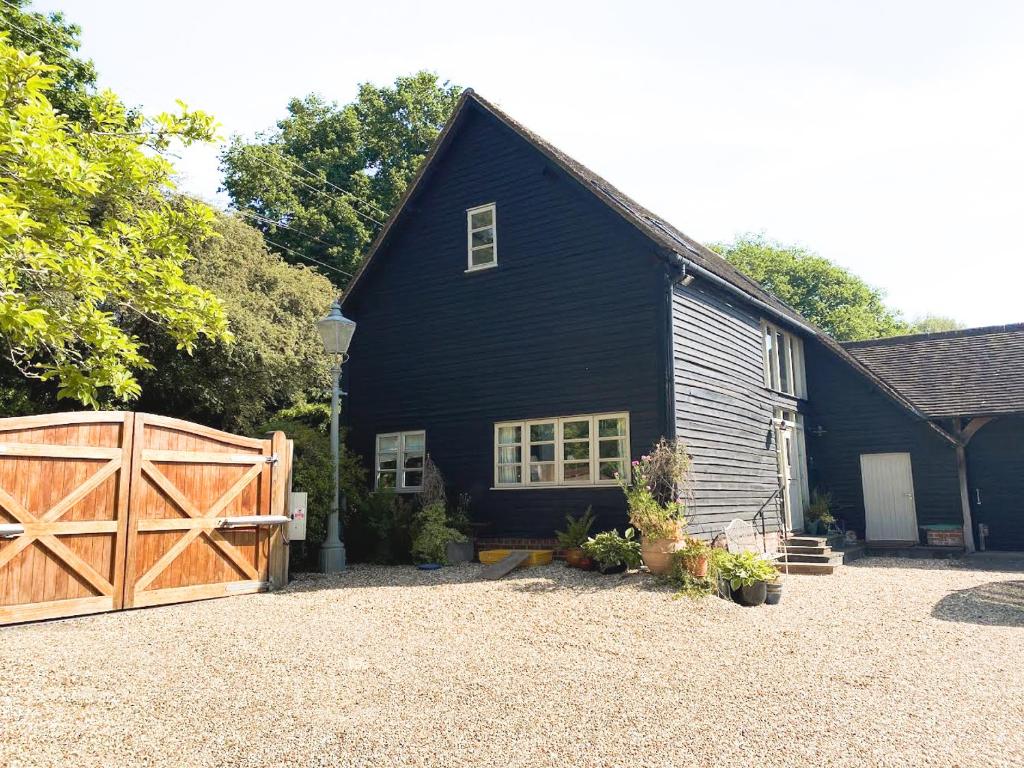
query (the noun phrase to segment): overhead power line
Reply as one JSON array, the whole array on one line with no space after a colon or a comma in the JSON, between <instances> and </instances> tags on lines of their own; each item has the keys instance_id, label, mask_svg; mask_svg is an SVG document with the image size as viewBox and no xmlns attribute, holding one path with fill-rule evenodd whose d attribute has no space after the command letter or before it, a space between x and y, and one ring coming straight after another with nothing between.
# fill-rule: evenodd
<instances>
[{"instance_id":1,"label":"overhead power line","mask_svg":"<svg viewBox=\"0 0 1024 768\"><path fill-rule=\"evenodd\" d=\"M284 151L273 145L263 145L274 148L278 155L289 164L322 181L328 186L347 196L365 204L382 215L385 219L389 216L388 212L382 209L374 204L335 184L326 178L322 178L317 174L286 155Z\"/></svg>"},{"instance_id":2,"label":"overhead power line","mask_svg":"<svg viewBox=\"0 0 1024 768\"><path fill-rule=\"evenodd\" d=\"M288 253L298 258L303 259L339 273L351 278L353 277L353 274L340 269L331 265L308 256L307 255L265 238L267 243Z\"/></svg>"},{"instance_id":3,"label":"overhead power line","mask_svg":"<svg viewBox=\"0 0 1024 768\"><path fill-rule=\"evenodd\" d=\"M22 26L13 22L10 18L3 17L3 21L11 27L16 29L43 46L63 57L69 56L69 52L65 50L60 49L40 38ZM17 11L23 11L20 7L6 0L0 0L4 4Z\"/></svg>"},{"instance_id":4,"label":"overhead power line","mask_svg":"<svg viewBox=\"0 0 1024 768\"><path fill-rule=\"evenodd\" d=\"M250 217L260 222L279 228L285 229L298 235L320 243L330 247L344 248L344 246L307 233L297 229L289 225L255 213L246 209L234 209L234 212Z\"/></svg>"}]
</instances>

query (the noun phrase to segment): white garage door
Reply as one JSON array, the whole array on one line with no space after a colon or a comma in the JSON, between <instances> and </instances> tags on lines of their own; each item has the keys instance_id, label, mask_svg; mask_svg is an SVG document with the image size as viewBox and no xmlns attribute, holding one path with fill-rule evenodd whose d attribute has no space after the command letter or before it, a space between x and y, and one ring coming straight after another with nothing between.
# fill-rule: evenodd
<instances>
[{"instance_id":1,"label":"white garage door","mask_svg":"<svg viewBox=\"0 0 1024 768\"><path fill-rule=\"evenodd\" d=\"M911 457L909 453L861 454L861 463L866 525L865 537L868 541L915 542L919 540L914 499Z\"/></svg>"}]
</instances>

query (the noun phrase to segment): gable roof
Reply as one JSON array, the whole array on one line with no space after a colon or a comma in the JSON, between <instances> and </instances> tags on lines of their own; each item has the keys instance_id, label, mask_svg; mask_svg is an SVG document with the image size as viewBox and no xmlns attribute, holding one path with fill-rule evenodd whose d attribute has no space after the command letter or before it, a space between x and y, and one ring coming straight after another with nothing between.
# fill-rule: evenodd
<instances>
[{"instance_id":1,"label":"gable roof","mask_svg":"<svg viewBox=\"0 0 1024 768\"><path fill-rule=\"evenodd\" d=\"M996 326L847 343L843 346L869 368L901 392L930 418L985 416L1024 412L1024 323L1014 325Z\"/></svg>"},{"instance_id":2,"label":"gable roof","mask_svg":"<svg viewBox=\"0 0 1024 768\"><path fill-rule=\"evenodd\" d=\"M435 140L398 204L374 241L342 297L342 304L355 293L364 275L389 239L395 224L425 178L450 144L457 129L470 109L477 109L492 116L522 138L654 243L663 258L738 295L765 311L783 324L800 330L816 339L899 406L921 420L927 417L899 392L865 366L825 332L805 319L796 310L737 269L723 257L694 240L638 203L604 179L525 127L468 87L460 97L451 116ZM957 442L955 437L939 427L929 425L949 442Z\"/></svg>"}]
</instances>

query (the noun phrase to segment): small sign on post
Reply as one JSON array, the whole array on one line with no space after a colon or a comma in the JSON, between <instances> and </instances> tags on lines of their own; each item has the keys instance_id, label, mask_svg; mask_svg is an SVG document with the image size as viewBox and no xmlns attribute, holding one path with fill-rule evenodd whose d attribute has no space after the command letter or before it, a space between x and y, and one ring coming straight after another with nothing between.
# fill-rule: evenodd
<instances>
[{"instance_id":1,"label":"small sign on post","mask_svg":"<svg viewBox=\"0 0 1024 768\"><path fill-rule=\"evenodd\" d=\"M304 541L306 537L307 492L291 492L289 499L289 512L290 520L287 530L287 537L289 541Z\"/></svg>"}]
</instances>

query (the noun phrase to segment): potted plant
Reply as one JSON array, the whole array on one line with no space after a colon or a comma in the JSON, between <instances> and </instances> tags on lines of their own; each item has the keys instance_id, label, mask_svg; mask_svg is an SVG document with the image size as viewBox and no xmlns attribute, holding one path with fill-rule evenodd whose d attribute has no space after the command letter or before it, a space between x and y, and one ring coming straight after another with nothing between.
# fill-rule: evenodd
<instances>
[{"instance_id":1,"label":"potted plant","mask_svg":"<svg viewBox=\"0 0 1024 768\"><path fill-rule=\"evenodd\" d=\"M448 526L463 534L463 541L449 541L446 548L447 557L450 564L460 564L472 562L474 555L474 543L472 538L468 535L471 530L471 525L469 513L471 498L468 493L461 493L458 497L458 501L454 510L448 514Z\"/></svg>"},{"instance_id":2,"label":"potted plant","mask_svg":"<svg viewBox=\"0 0 1024 768\"><path fill-rule=\"evenodd\" d=\"M682 539L686 523L684 497L690 474L690 459L681 441L666 441L663 437L649 453L631 463L631 476L629 484L621 477L620 483L626 498L630 523L642 536L642 560L652 573L665 576L671 572L673 554Z\"/></svg>"},{"instance_id":3,"label":"potted plant","mask_svg":"<svg viewBox=\"0 0 1024 768\"><path fill-rule=\"evenodd\" d=\"M689 537L682 548L678 550L677 555L681 561L686 572L695 579L705 579L708 575L711 552L711 546L705 541L691 537Z\"/></svg>"},{"instance_id":4,"label":"potted plant","mask_svg":"<svg viewBox=\"0 0 1024 768\"><path fill-rule=\"evenodd\" d=\"M733 600L743 606L752 607L764 604L767 594L767 582L776 580L779 571L774 564L755 552L741 552L739 553L729 553L720 557L718 565L721 577L728 582Z\"/></svg>"},{"instance_id":5,"label":"potted plant","mask_svg":"<svg viewBox=\"0 0 1024 768\"><path fill-rule=\"evenodd\" d=\"M640 544L636 539L634 529L628 527L624 535L620 535L616 530L601 532L590 538L583 545L583 549L587 557L591 558L599 571L603 574L621 573L627 570L639 567L641 561Z\"/></svg>"},{"instance_id":6,"label":"potted plant","mask_svg":"<svg viewBox=\"0 0 1024 768\"><path fill-rule=\"evenodd\" d=\"M564 552L566 562L569 567L580 567L581 563L585 556L582 547L587 540L594 521L592 507L588 506L585 512L580 518L576 518L571 515L566 514L566 529L562 531L556 531L556 537L560 547Z\"/></svg>"},{"instance_id":7,"label":"potted plant","mask_svg":"<svg viewBox=\"0 0 1024 768\"><path fill-rule=\"evenodd\" d=\"M782 575L778 574L774 580L766 582L766 596L765 605L776 605L780 603L782 595Z\"/></svg>"},{"instance_id":8,"label":"potted plant","mask_svg":"<svg viewBox=\"0 0 1024 768\"><path fill-rule=\"evenodd\" d=\"M445 506L439 502L434 502L423 507L417 514L414 520L415 532L412 545L412 555L415 562L422 567L435 567L448 564L447 545L451 542L464 542L467 538L455 529L448 527Z\"/></svg>"},{"instance_id":9,"label":"potted plant","mask_svg":"<svg viewBox=\"0 0 1024 768\"><path fill-rule=\"evenodd\" d=\"M805 528L808 534L813 535L827 534L829 526L835 522L835 518L831 513L832 494L816 488L812 493L806 514Z\"/></svg>"}]
</instances>

